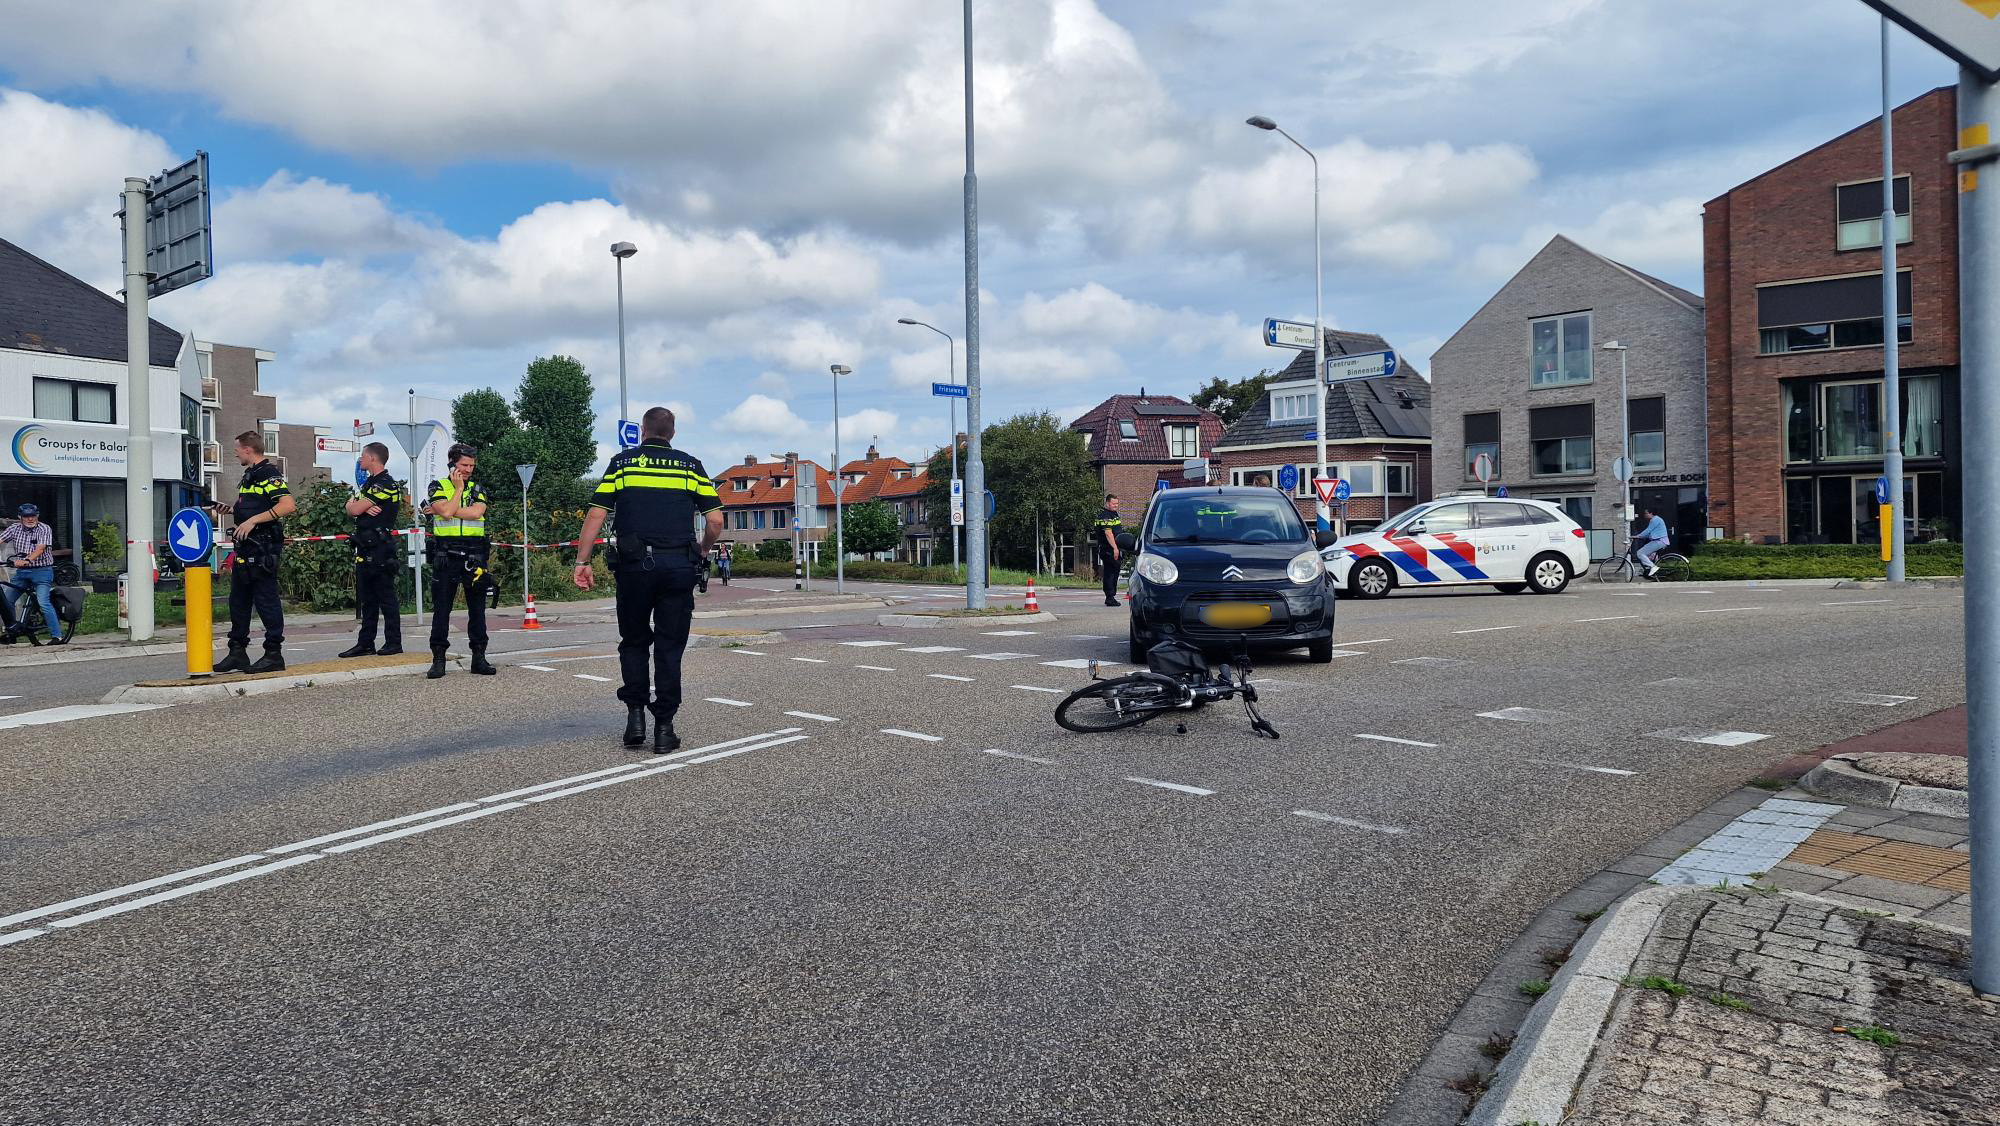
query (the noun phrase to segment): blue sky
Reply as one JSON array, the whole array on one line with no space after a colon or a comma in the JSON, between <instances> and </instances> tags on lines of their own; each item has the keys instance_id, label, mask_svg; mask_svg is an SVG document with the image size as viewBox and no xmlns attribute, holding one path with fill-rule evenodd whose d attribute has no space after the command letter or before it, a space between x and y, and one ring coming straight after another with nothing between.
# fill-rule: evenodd
<instances>
[{"instance_id":1,"label":"blue sky","mask_svg":"<svg viewBox=\"0 0 2000 1126\"><path fill-rule=\"evenodd\" d=\"M905 0L807 6L790 0L459 4L444 0L273 5L244 0L160 0L109 20L95 7L0 0L0 125L17 160L0 169L0 234L107 288L115 286L117 237L109 203L121 179L206 148L217 177L218 276L155 304L156 315L199 336L277 351L266 377L290 422L398 415L406 387L442 396L489 384L507 391L536 354L578 354L596 375L605 441L617 408L610 241L628 238L628 339L634 402L668 402L683 413L683 444L716 466L756 455L831 446L829 363L843 362L841 445L920 457L944 436L943 406L927 394L946 366L940 341L894 320L914 316L961 335L959 27L954 6ZM1070 417L1115 391L1190 391L1214 375L1240 377L1289 358L1260 344L1261 318L1312 314L1310 179L1304 156L1241 119L1269 114L1321 155L1329 321L1385 335L1418 365L1554 232L1698 291L1700 202L1876 113L1877 19L1857 0L1622 0L1146 3L1135 0L995 0L977 5L986 419L1042 408ZM1897 100L1953 80L1953 69L1927 46L1894 32Z\"/></svg>"}]
</instances>

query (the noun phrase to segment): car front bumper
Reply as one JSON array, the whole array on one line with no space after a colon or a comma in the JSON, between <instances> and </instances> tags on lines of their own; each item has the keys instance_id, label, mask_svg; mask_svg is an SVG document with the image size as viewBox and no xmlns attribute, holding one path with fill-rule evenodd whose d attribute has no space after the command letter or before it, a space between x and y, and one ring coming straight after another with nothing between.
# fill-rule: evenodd
<instances>
[{"instance_id":1,"label":"car front bumper","mask_svg":"<svg viewBox=\"0 0 2000 1126\"><path fill-rule=\"evenodd\" d=\"M1274 582L1243 584L1177 583L1163 587L1136 576L1131 583L1132 626L1144 638L1172 637L1206 648L1230 649L1246 643L1253 647L1295 647L1332 637L1335 601L1331 585L1324 579L1303 585ZM1202 622L1202 609L1230 603L1268 605L1272 612L1268 623L1244 628L1217 627Z\"/></svg>"}]
</instances>

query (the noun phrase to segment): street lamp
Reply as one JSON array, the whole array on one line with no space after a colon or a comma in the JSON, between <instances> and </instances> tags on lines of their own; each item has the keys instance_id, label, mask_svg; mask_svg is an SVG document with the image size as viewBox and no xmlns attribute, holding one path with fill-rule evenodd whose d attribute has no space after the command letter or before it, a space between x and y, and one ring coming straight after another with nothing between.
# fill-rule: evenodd
<instances>
[{"instance_id":1,"label":"street lamp","mask_svg":"<svg viewBox=\"0 0 2000 1126\"><path fill-rule=\"evenodd\" d=\"M617 304L620 406L618 419L621 431L625 420L630 417L627 397L626 357L623 303L622 267L624 261L637 253L637 247L629 242L620 241L611 245L610 252L616 261L617 279ZM623 439L622 432L618 437L622 447Z\"/></svg>"},{"instance_id":2,"label":"street lamp","mask_svg":"<svg viewBox=\"0 0 2000 1126\"><path fill-rule=\"evenodd\" d=\"M951 383L956 383L955 366L955 339L949 334L927 323L909 318L898 318L898 324L924 327L945 337L948 342L948 378ZM955 482L958 478L957 446L956 442L957 430L956 398L947 396L950 420L950 432L948 444L950 450L951 480ZM959 534L956 526L952 526L950 533L953 551L952 555L954 572L960 567L960 551Z\"/></svg>"},{"instance_id":3,"label":"street lamp","mask_svg":"<svg viewBox=\"0 0 2000 1126\"><path fill-rule=\"evenodd\" d=\"M1324 372L1323 283L1320 236L1320 185L1319 168L1316 155L1270 119L1262 116L1251 116L1245 123L1261 130L1277 132L1310 158L1313 169L1315 264L1314 380L1317 408L1316 445L1317 476L1324 478L1327 464L1325 403L1327 391ZM1317 528L1323 531L1331 528L1327 503L1315 484Z\"/></svg>"},{"instance_id":4,"label":"street lamp","mask_svg":"<svg viewBox=\"0 0 2000 1126\"><path fill-rule=\"evenodd\" d=\"M1628 347L1614 339L1602 345L1601 349L1608 352L1618 352L1620 359L1620 387L1621 459L1623 463L1622 488L1623 520L1626 526L1629 541L1630 525L1634 518L1632 507L1631 478L1634 468L1630 457L1629 428L1629 393L1627 389L1627 357Z\"/></svg>"},{"instance_id":5,"label":"street lamp","mask_svg":"<svg viewBox=\"0 0 2000 1126\"><path fill-rule=\"evenodd\" d=\"M834 469L834 487L836 502L836 594L844 594L844 520L842 506L842 496L844 489L844 475L841 461L839 439L838 381L841 376L851 374L852 369L846 365L834 364L829 367L833 377Z\"/></svg>"}]
</instances>

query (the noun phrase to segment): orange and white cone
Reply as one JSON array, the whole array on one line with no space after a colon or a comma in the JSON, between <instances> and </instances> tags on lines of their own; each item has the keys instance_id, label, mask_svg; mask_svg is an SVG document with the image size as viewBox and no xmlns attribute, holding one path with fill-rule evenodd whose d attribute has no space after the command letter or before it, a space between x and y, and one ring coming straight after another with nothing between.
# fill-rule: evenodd
<instances>
[{"instance_id":1,"label":"orange and white cone","mask_svg":"<svg viewBox=\"0 0 2000 1126\"><path fill-rule=\"evenodd\" d=\"M534 600L531 592L526 597L522 630L537 630L541 628Z\"/></svg>"},{"instance_id":2,"label":"orange and white cone","mask_svg":"<svg viewBox=\"0 0 2000 1126\"><path fill-rule=\"evenodd\" d=\"M1031 576L1028 580L1024 605L1024 609L1028 612L1039 612L1039 608L1034 584L1034 580Z\"/></svg>"}]
</instances>

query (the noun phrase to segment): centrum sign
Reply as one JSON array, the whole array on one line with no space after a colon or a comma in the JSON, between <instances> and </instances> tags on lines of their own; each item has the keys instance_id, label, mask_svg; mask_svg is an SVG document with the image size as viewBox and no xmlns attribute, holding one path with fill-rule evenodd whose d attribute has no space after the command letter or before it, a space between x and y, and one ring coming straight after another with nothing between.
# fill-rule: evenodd
<instances>
[{"instance_id":1,"label":"centrum sign","mask_svg":"<svg viewBox=\"0 0 2000 1126\"><path fill-rule=\"evenodd\" d=\"M17 427L8 444L8 452L16 466L27 473L81 476L123 477L125 472L127 442L110 430L101 435L65 427L57 428L42 423L31 423Z\"/></svg>"}]
</instances>

